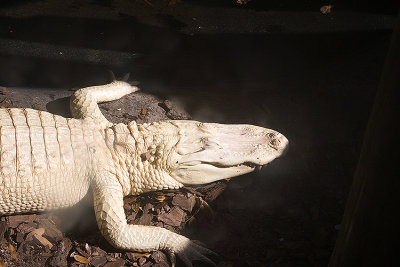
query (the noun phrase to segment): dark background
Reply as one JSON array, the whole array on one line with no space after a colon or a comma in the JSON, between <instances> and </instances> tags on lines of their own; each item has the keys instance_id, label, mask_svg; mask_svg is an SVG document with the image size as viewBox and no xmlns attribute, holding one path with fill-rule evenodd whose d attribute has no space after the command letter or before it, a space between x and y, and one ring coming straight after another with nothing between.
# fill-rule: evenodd
<instances>
[{"instance_id":1,"label":"dark background","mask_svg":"<svg viewBox=\"0 0 400 267\"><path fill-rule=\"evenodd\" d=\"M347 195L357 161L365 128L379 81L397 11L396 5L386 1L367 2L363 1L252 1L242 7L231 1L203 1L185 0L170 6L168 0L38 1L2 1L0 12L0 87L56 88L64 89L106 83L110 80L108 70L113 70L118 77L130 72L132 79L139 81L142 90L173 101L187 110L196 120L225 123L248 123L272 128L281 132L291 141L288 155L266 167L259 173L233 179L228 188L212 205L216 214L215 221L193 230L192 238L198 238L220 254L251 266L325 266L328 262L340 224ZM322 14L319 9L326 4L334 5L331 14Z\"/></svg>"}]
</instances>

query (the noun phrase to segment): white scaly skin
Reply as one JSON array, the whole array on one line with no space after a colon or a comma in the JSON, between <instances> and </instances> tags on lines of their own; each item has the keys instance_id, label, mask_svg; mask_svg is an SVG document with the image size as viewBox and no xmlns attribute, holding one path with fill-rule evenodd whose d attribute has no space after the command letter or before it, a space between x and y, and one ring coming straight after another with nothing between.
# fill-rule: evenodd
<instances>
[{"instance_id":1,"label":"white scaly skin","mask_svg":"<svg viewBox=\"0 0 400 267\"><path fill-rule=\"evenodd\" d=\"M226 125L188 121L165 121L148 124L138 125L133 121L127 125L110 123L102 114L97 103L114 100L139 89L122 81L116 81L110 84L79 89L71 98L71 109L74 119L68 119L45 112L29 109L0 109L0 215L57 209L72 206L81 200L91 188L93 192L95 214L100 231L113 246L120 249L138 251L167 250L172 257L175 253L190 267L192 260L201 260L214 265L205 255L213 253L209 250L196 244L185 237L162 228L127 224L123 207L123 197L161 189L177 189L186 184L202 184L251 172L258 166L266 164L283 154L288 145L287 139L279 133L272 130L250 125Z\"/></svg>"}]
</instances>

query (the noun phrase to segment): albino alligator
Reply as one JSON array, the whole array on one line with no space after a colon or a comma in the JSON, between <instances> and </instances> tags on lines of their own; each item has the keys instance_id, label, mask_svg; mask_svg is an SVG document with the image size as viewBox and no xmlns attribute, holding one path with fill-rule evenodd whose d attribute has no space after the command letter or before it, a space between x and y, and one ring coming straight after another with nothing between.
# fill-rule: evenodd
<instances>
[{"instance_id":1,"label":"albino alligator","mask_svg":"<svg viewBox=\"0 0 400 267\"><path fill-rule=\"evenodd\" d=\"M110 84L85 88L76 91L71 98L70 106L73 118L66 118L39 110L16 108L0 109L0 215L6 215L27 212L36 212L70 207L82 200L88 192L92 192L97 223L102 234L116 248L135 251L150 251L160 249L166 250L172 258L173 266L175 261L175 253L190 267L192 260L200 260L213 264L207 256L211 251L181 235L174 233L163 228L138 225L127 225L123 207L123 197L161 189L177 189L186 184L203 184L251 172L257 167L268 163L282 155L288 145L288 140L281 134L273 130L250 125L226 125L193 121L164 121L138 125L133 121L128 124L112 124L102 114L97 103L115 100L139 89L123 81L115 81Z\"/></svg>"}]
</instances>

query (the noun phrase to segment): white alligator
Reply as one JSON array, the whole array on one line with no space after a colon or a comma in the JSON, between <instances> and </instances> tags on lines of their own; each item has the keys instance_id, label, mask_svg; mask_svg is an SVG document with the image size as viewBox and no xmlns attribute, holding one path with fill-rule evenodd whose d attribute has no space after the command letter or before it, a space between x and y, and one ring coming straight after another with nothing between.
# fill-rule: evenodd
<instances>
[{"instance_id":1,"label":"white alligator","mask_svg":"<svg viewBox=\"0 0 400 267\"><path fill-rule=\"evenodd\" d=\"M175 253L190 267L193 260L199 260L214 264L208 257L211 251L185 237L163 228L157 227L127 224L123 207L123 196L136 195L145 192L166 189L177 189L186 184L203 184L248 173L282 155L288 146L288 140L281 134L273 130L250 125L228 125L190 121L177 121L171 120L139 125L134 121L127 124L112 124L102 114L97 103L115 100L139 89L123 81L115 81L109 84L84 88L75 92L71 99L70 106L73 118L66 118L43 111L19 108L0 109L0 216L28 212L37 212L65 208L75 205L90 192L92 193L95 213L99 229L108 242L118 249L134 251L152 251L160 249L167 251L172 258L172 265L175 264Z\"/></svg>"}]
</instances>

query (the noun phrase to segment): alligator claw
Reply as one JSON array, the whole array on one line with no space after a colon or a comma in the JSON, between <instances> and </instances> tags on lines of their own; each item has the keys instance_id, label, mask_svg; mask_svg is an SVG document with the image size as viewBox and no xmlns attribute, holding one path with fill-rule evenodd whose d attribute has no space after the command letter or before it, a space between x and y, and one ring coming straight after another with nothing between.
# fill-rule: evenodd
<instances>
[{"instance_id":1,"label":"alligator claw","mask_svg":"<svg viewBox=\"0 0 400 267\"><path fill-rule=\"evenodd\" d=\"M109 73L111 81L114 82L112 81L116 81L116 79L115 75L113 71L109 69L107 69L108 74Z\"/></svg>"},{"instance_id":2,"label":"alligator claw","mask_svg":"<svg viewBox=\"0 0 400 267\"><path fill-rule=\"evenodd\" d=\"M182 252L178 253L178 256L187 266L192 267L192 261L197 260L204 262L211 266L217 266L213 261L206 256L207 255L212 255L216 256L217 254L214 252L202 246L191 241L185 248Z\"/></svg>"},{"instance_id":3,"label":"alligator claw","mask_svg":"<svg viewBox=\"0 0 400 267\"><path fill-rule=\"evenodd\" d=\"M131 85L133 86L137 86L141 83L137 81L129 81L130 75L130 73L125 74L121 79L118 80L120 80L126 82Z\"/></svg>"},{"instance_id":4,"label":"alligator claw","mask_svg":"<svg viewBox=\"0 0 400 267\"><path fill-rule=\"evenodd\" d=\"M113 71L108 69L109 70L107 70L110 76L111 81L122 81L128 83L133 86L136 86L140 84L140 82L136 81L129 81L130 75L130 73L126 73L122 78L116 78L116 77Z\"/></svg>"},{"instance_id":5,"label":"alligator claw","mask_svg":"<svg viewBox=\"0 0 400 267\"><path fill-rule=\"evenodd\" d=\"M125 82L128 82L130 75L129 71L127 74L125 74L121 80Z\"/></svg>"},{"instance_id":6,"label":"alligator claw","mask_svg":"<svg viewBox=\"0 0 400 267\"><path fill-rule=\"evenodd\" d=\"M216 253L206 248L201 242L197 241L192 241L182 236L181 236L184 240L180 239L181 243L174 248L176 249L168 249L166 250L169 256L171 262L171 266L175 266L176 260L174 254L177 254L180 259L185 265L189 267L193 267L192 262L198 260L206 263L210 266L218 266L207 256L219 256Z\"/></svg>"},{"instance_id":7,"label":"alligator claw","mask_svg":"<svg viewBox=\"0 0 400 267\"><path fill-rule=\"evenodd\" d=\"M171 263L171 267L174 267L176 263L176 258L175 254L172 250L168 249L166 251L169 259Z\"/></svg>"}]
</instances>

